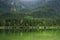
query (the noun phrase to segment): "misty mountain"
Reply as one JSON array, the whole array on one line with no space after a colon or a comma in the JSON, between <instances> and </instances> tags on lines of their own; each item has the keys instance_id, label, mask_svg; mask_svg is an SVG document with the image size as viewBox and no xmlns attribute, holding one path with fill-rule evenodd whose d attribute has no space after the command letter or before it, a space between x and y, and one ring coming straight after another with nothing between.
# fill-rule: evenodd
<instances>
[{"instance_id":1,"label":"misty mountain","mask_svg":"<svg viewBox=\"0 0 60 40\"><path fill-rule=\"evenodd\" d=\"M23 12L30 11L35 8L39 7L39 6L44 4L44 0L40 0L32 1L27 1L15 0L0 0L0 8L2 8L4 10L6 11L4 12L8 11L6 12L10 11Z\"/></svg>"},{"instance_id":2,"label":"misty mountain","mask_svg":"<svg viewBox=\"0 0 60 40\"><path fill-rule=\"evenodd\" d=\"M11 17L16 18L14 17L19 18L24 18L22 17L30 16L36 18L59 18L60 16L60 0L42 0L32 1L28 1L14 0L0 0L0 18L4 18L7 17L5 18L9 17L13 18ZM26 13L28 14L25 14Z\"/></svg>"},{"instance_id":3,"label":"misty mountain","mask_svg":"<svg viewBox=\"0 0 60 40\"><path fill-rule=\"evenodd\" d=\"M0 18L4 18L4 17L10 17L10 15L13 15L13 16L17 17L17 15L19 15L20 13L23 13L24 14L26 12L32 11L33 8L36 8L36 6L38 7L40 2L40 1L34 1L34 2L30 1L28 3L26 0L25 2L19 0L0 0ZM38 4L38 5L37 4ZM19 14L18 13L19 13ZM15 15L16 15L16 16Z\"/></svg>"},{"instance_id":4,"label":"misty mountain","mask_svg":"<svg viewBox=\"0 0 60 40\"><path fill-rule=\"evenodd\" d=\"M31 16L37 18L35 17L39 18L43 18L41 17L46 18L60 18L60 0L52 0L47 2L44 4L44 5L37 8L33 11L32 10Z\"/></svg>"}]
</instances>

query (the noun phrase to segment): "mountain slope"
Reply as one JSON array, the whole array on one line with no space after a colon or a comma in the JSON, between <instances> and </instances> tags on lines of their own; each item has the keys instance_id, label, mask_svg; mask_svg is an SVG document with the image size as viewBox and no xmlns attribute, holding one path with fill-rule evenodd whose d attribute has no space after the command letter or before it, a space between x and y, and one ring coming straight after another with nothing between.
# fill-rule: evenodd
<instances>
[{"instance_id":1,"label":"mountain slope","mask_svg":"<svg viewBox=\"0 0 60 40\"><path fill-rule=\"evenodd\" d=\"M39 18L43 17L44 18L60 18L60 0L51 0L53 1L49 1L45 3L46 4L42 6L38 8L36 8L32 13L31 11L31 16L35 18L35 17Z\"/></svg>"},{"instance_id":2,"label":"mountain slope","mask_svg":"<svg viewBox=\"0 0 60 40\"><path fill-rule=\"evenodd\" d=\"M13 18L23 18L27 16L30 16L36 18L60 18L60 0L39 0L35 2L30 2L24 1L24 2L17 0L19 1L15 0L9 0L11 1L7 0L8 1L4 0L5 1L0 0L0 18L10 18L8 17ZM28 14L25 14L26 13Z\"/></svg>"}]
</instances>

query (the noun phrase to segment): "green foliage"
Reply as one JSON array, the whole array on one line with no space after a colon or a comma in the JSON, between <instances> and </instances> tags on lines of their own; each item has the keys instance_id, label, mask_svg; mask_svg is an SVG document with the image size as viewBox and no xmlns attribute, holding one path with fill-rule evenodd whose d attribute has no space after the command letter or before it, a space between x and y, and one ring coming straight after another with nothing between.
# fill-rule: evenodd
<instances>
[{"instance_id":1,"label":"green foliage","mask_svg":"<svg viewBox=\"0 0 60 40\"><path fill-rule=\"evenodd\" d=\"M56 26L54 25L59 26L60 26L60 19L54 19L46 18L42 18L38 19L40 18L35 18L31 19L30 17L26 18L16 19L0 19L0 24L2 27L4 23L6 27L7 26L12 26L16 25L19 26L38 26L36 25L43 26Z\"/></svg>"}]
</instances>

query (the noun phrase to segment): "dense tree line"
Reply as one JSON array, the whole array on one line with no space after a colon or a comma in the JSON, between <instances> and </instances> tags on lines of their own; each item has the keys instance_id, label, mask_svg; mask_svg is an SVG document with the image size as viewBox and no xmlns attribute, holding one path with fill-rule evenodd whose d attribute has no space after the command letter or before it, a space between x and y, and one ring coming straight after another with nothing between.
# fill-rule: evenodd
<instances>
[{"instance_id":1,"label":"dense tree line","mask_svg":"<svg viewBox=\"0 0 60 40\"><path fill-rule=\"evenodd\" d=\"M41 19L37 18L31 18L33 19L29 18L23 18L19 19L0 19L0 31L2 27L3 28L4 26L4 30L8 31L13 31L11 32L20 31L18 32L22 31L26 32L29 31L27 32L32 31L39 31L40 29L44 29L44 31L47 27L49 30L49 27L54 27L52 29L56 28L57 29L58 28L59 30L60 26L60 19L56 19L46 18L39 18ZM10 30L8 30L8 29L9 29ZM2 31L3 31L3 30L2 29Z\"/></svg>"},{"instance_id":2,"label":"dense tree line","mask_svg":"<svg viewBox=\"0 0 60 40\"><path fill-rule=\"evenodd\" d=\"M20 26L60 26L60 19L54 19L42 18L38 19L38 18L29 19L25 18L21 19L23 18L19 19L0 19L0 26L15 26L13 25Z\"/></svg>"}]
</instances>

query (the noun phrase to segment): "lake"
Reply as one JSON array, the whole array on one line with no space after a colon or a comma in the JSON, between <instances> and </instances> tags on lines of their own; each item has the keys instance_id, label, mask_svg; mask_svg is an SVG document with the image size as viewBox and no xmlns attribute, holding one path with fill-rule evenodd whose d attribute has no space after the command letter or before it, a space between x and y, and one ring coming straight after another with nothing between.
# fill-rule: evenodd
<instances>
[{"instance_id":1,"label":"lake","mask_svg":"<svg viewBox=\"0 0 60 40\"><path fill-rule=\"evenodd\" d=\"M6 32L0 33L0 40L60 40L60 30L43 30L45 31L35 32L12 32L4 33Z\"/></svg>"}]
</instances>

